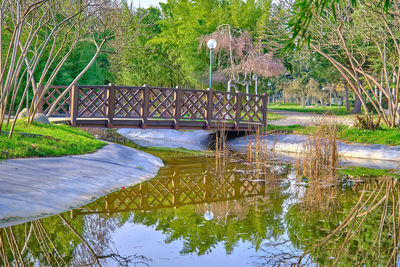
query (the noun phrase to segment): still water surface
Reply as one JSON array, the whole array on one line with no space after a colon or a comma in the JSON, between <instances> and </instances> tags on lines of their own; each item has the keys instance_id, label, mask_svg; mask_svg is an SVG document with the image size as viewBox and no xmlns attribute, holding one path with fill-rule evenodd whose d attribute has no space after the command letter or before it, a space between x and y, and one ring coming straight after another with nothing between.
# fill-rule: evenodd
<instances>
[{"instance_id":1,"label":"still water surface","mask_svg":"<svg viewBox=\"0 0 400 267\"><path fill-rule=\"evenodd\" d=\"M337 184L324 184L314 185L298 175L294 168L286 164L271 164L260 170L236 158L217 168L213 157L180 157L168 162L167 166L162 168L156 178L129 188L123 189L98 200L84 207L59 215L10 227L0 229L0 261L2 266L14 265L89 266L96 265L113 266L285 266L296 264L309 266L338 264L343 266L362 265L368 266L387 265L397 265L400 216L399 187L395 178L365 179L361 182L343 179Z\"/></svg>"}]
</instances>

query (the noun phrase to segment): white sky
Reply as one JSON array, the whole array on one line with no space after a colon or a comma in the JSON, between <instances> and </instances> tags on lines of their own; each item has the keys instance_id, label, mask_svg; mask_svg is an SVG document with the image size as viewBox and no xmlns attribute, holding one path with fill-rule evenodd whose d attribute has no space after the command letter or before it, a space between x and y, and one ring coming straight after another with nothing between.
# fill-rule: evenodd
<instances>
[{"instance_id":1,"label":"white sky","mask_svg":"<svg viewBox=\"0 0 400 267\"><path fill-rule=\"evenodd\" d=\"M150 6L158 6L158 3L161 2L165 2L168 0L127 0L128 4L133 2L134 7L139 7L139 6L143 8L148 8Z\"/></svg>"}]
</instances>

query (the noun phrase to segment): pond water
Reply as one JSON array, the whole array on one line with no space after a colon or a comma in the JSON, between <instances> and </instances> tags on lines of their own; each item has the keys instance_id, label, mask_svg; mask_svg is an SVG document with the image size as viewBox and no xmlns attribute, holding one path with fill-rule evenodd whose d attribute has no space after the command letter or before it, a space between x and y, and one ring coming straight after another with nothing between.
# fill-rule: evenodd
<instances>
[{"instance_id":1,"label":"pond water","mask_svg":"<svg viewBox=\"0 0 400 267\"><path fill-rule=\"evenodd\" d=\"M295 264L308 266L337 264L346 266L359 265L371 266L386 265L397 265L400 214L400 191L396 178L367 179L357 181L341 178L336 185L313 184L304 177L299 177L295 168L287 164L269 164L260 169L237 158L233 158L218 166L214 157L185 156L167 160L167 166L160 169L158 176L146 182L113 193L81 208L62 214L35 221L0 229L0 266L25 265L120 266L284 266Z\"/></svg>"}]
</instances>

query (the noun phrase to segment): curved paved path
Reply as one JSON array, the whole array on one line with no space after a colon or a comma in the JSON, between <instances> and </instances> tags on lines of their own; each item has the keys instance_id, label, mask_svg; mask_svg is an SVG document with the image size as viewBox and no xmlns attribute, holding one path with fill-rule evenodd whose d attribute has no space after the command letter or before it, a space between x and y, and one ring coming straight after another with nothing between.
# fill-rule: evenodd
<instances>
[{"instance_id":1,"label":"curved paved path","mask_svg":"<svg viewBox=\"0 0 400 267\"><path fill-rule=\"evenodd\" d=\"M120 128L117 132L140 146L145 147L158 147L179 148L183 148L188 150L203 151L207 149L210 137L211 132L203 130L185 131L176 130L172 129L142 129Z\"/></svg>"},{"instance_id":2,"label":"curved paved path","mask_svg":"<svg viewBox=\"0 0 400 267\"><path fill-rule=\"evenodd\" d=\"M321 122L322 119L328 120L328 121L351 126L354 124L354 117L330 116L325 116L325 115L306 112L302 112L290 111L282 110L268 109L268 112L281 115L285 117L284 119L268 121L268 124L273 125L281 126L298 125L306 126L315 125Z\"/></svg>"},{"instance_id":3,"label":"curved paved path","mask_svg":"<svg viewBox=\"0 0 400 267\"><path fill-rule=\"evenodd\" d=\"M144 180L154 177L163 165L162 161L158 158L138 150L116 144L110 144L91 154L69 156L53 158L40 158L16 159L0 161L0 227L11 225L63 212L83 205L95 199L125 186L131 186Z\"/></svg>"}]
</instances>

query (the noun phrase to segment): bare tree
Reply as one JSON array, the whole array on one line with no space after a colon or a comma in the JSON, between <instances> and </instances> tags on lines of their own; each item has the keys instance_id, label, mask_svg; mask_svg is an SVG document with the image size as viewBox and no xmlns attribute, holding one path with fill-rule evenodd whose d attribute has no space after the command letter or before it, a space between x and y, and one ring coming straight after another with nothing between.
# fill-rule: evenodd
<instances>
[{"instance_id":1,"label":"bare tree","mask_svg":"<svg viewBox=\"0 0 400 267\"><path fill-rule=\"evenodd\" d=\"M316 18L312 26L313 36L310 46L329 61L340 73L359 101L366 115L369 116L368 102L372 104L373 108L379 115L385 124L393 128L397 123L396 118L398 118L400 78L400 46L398 37L400 33L400 4L394 1L389 13L384 11L378 0L364 2L360 2L360 8L354 9L349 5L343 4L321 14ZM382 96L386 101L388 105L387 111L383 105ZM332 19L335 15L336 19Z\"/></svg>"},{"instance_id":2,"label":"bare tree","mask_svg":"<svg viewBox=\"0 0 400 267\"><path fill-rule=\"evenodd\" d=\"M3 125L6 114L8 114L7 124L14 113L17 118L23 105L23 99L28 98L29 90L33 96L27 103L29 107L28 123L32 122L34 115L38 109L39 103L64 64L67 60L78 43L85 40L91 40L96 44L97 50L95 54L87 65L78 76L76 80L80 78L94 62L106 42L115 33L100 30L111 25L115 25L118 8L117 3L111 0L92 0L74 1L52 0L2 0L0 7L0 131ZM14 120L9 134L11 138L16 120ZM16 103L18 93L22 94L21 102ZM44 63L44 67L38 67L39 63ZM17 105L17 111L12 109ZM39 91L40 86L45 89Z\"/></svg>"},{"instance_id":3,"label":"bare tree","mask_svg":"<svg viewBox=\"0 0 400 267\"><path fill-rule=\"evenodd\" d=\"M63 92L54 102L49 110L48 114L52 114L56 107L56 103L62 100L65 96L72 88L73 84L77 83L79 79L83 76L92 65L101 53L110 52L105 49L107 42L125 33L124 28L125 30L128 26L123 18L122 11L117 2L109 0L104 0L98 8L93 10L91 16L87 17L86 23L86 27L81 39L83 41L90 41L95 45L96 51L89 62L87 64ZM39 99L38 103L41 101L47 88L51 83L48 82ZM37 106L36 106L33 113L37 112Z\"/></svg>"},{"instance_id":4,"label":"bare tree","mask_svg":"<svg viewBox=\"0 0 400 267\"><path fill-rule=\"evenodd\" d=\"M240 84L246 87L246 93L249 94L249 87L253 79L257 86L259 77L265 78L279 75L285 72L285 68L281 62L273 57L272 54L266 54L262 52L264 48L259 44L255 46L253 40L248 31L244 31L233 27L229 25L220 25L214 33L202 37L200 41L200 47L204 47L208 40L213 39L217 40L217 46L214 50L217 56L217 70L216 80L220 82L228 80L228 92L230 92L232 87L236 84Z\"/></svg>"}]
</instances>

